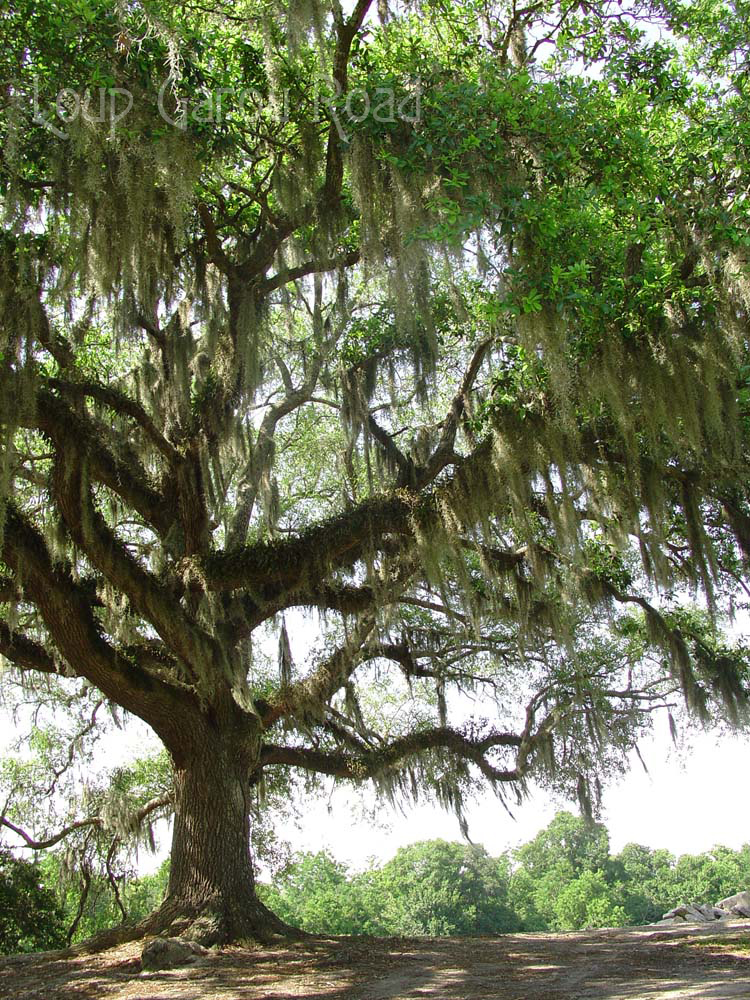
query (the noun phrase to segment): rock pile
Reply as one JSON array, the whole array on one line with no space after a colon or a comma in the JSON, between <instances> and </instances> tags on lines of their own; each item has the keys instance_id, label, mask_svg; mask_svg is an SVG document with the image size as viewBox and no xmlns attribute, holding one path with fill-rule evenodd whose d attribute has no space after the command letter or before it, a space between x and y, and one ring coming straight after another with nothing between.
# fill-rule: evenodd
<instances>
[{"instance_id":1,"label":"rock pile","mask_svg":"<svg viewBox=\"0 0 750 1000\"><path fill-rule=\"evenodd\" d=\"M737 919L737 917L750 918L750 889L722 899L716 905L706 904L682 904L668 911L658 923L660 925L675 925L685 923L707 923L719 920Z\"/></svg>"}]
</instances>

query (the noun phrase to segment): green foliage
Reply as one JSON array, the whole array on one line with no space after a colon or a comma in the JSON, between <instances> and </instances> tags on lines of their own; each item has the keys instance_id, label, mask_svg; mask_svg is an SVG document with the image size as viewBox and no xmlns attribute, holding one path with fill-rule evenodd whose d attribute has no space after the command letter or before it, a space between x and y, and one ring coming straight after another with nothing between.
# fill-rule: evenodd
<instances>
[{"instance_id":1,"label":"green foliage","mask_svg":"<svg viewBox=\"0 0 750 1000\"><path fill-rule=\"evenodd\" d=\"M170 864L170 859L166 858L153 874L137 876L125 884L123 893L125 909L131 922L136 922L145 917L156 909L164 900L168 883Z\"/></svg>"},{"instance_id":2,"label":"green foliage","mask_svg":"<svg viewBox=\"0 0 750 1000\"><path fill-rule=\"evenodd\" d=\"M316 854L304 854L294 857L288 867L277 876L272 887L264 887L261 897L280 917L303 929L319 933L346 934L374 932L373 922L376 918L365 882L356 878L348 880L346 868L324 852Z\"/></svg>"},{"instance_id":3,"label":"green foliage","mask_svg":"<svg viewBox=\"0 0 750 1000\"><path fill-rule=\"evenodd\" d=\"M62 910L56 897L54 886L39 865L16 858L8 850L0 849L0 954L49 950L64 946L66 942L65 925Z\"/></svg>"},{"instance_id":4,"label":"green foliage","mask_svg":"<svg viewBox=\"0 0 750 1000\"><path fill-rule=\"evenodd\" d=\"M685 902L715 902L744 889L750 882L750 845L745 845L738 852L719 846L701 855L684 855L677 859L665 851L652 851L639 845L630 844L614 859L616 864L623 864L627 881L652 903L653 907L662 911Z\"/></svg>"},{"instance_id":5,"label":"green foliage","mask_svg":"<svg viewBox=\"0 0 750 1000\"><path fill-rule=\"evenodd\" d=\"M674 857L667 851L628 843L618 855L610 855L606 827L562 811L534 838L511 854L492 859L481 846L437 840L418 843L399 849L390 862L355 873L325 852L295 854L275 873L271 884L260 884L259 895L281 918L312 933L387 936L446 936L568 930L648 924L659 919L666 910L683 902L713 902L750 885L750 844L737 851L722 846L702 855ZM33 950L62 946L80 905L80 891L63 875L59 856L50 854L38 865L20 861L4 852L0 888L8 918L2 925L4 951ZM167 859L153 875L136 876L131 871L119 884L120 895L131 923L140 920L158 906L164 895L170 868ZM95 875L76 924L74 943L118 923L121 918L104 877Z\"/></svg>"},{"instance_id":6,"label":"green foliage","mask_svg":"<svg viewBox=\"0 0 750 1000\"><path fill-rule=\"evenodd\" d=\"M564 930L623 926L627 921L625 908L621 901L621 893L616 886L609 885L601 871L584 871L581 875L569 882L559 893L554 906L553 930Z\"/></svg>"},{"instance_id":7,"label":"green foliage","mask_svg":"<svg viewBox=\"0 0 750 1000\"><path fill-rule=\"evenodd\" d=\"M566 866L575 876L586 870L594 871L605 868L609 855L609 837L605 826L600 823L591 823L568 812L560 812L533 840L517 850L517 860L533 876L546 874L559 866Z\"/></svg>"},{"instance_id":8,"label":"green foliage","mask_svg":"<svg viewBox=\"0 0 750 1000\"><path fill-rule=\"evenodd\" d=\"M354 874L325 853L296 855L270 886L263 886L263 899L285 919L309 931L323 933L419 936L440 936L566 930L648 924L658 920L667 909L684 902L714 902L750 885L750 844L737 851L721 847L700 856L673 857L668 851L628 843L618 855L610 856L608 832L603 825L560 811L546 828L510 856L491 858L482 847L439 840L417 843L400 849L388 863Z\"/></svg>"},{"instance_id":9,"label":"green foliage","mask_svg":"<svg viewBox=\"0 0 750 1000\"><path fill-rule=\"evenodd\" d=\"M600 823L594 823L561 811L534 839L517 850L515 856L516 866L511 877L511 895L525 930L572 929L587 926L587 921L613 913L618 905L611 896L611 886L604 873L609 873L609 838L606 828ZM605 921L590 926L607 926ZM616 923L622 921L619 911Z\"/></svg>"},{"instance_id":10,"label":"green foliage","mask_svg":"<svg viewBox=\"0 0 750 1000\"><path fill-rule=\"evenodd\" d=\"M87 871L85 881L80 869L70 869L70 859L63 854L48 852L37 865L53 897L60 917L62 941L74 944L87 939L100 931L123 924L123 914L117 903L109 877L94 869ZM127 923L135 923L153 912L164 900L169 873L169 859L166 859L154 873L149 875L137 875L133 868L128 869L118 866L114 875L119 899L125 912Z\"/></svg>"},{"instance_id":11,"label":"green foliage","mask_svg":"<svg viewBox=\"0 0 750 1000\"><path fill-rule=\"evenodd\" d=\"M482 847L437 841L430 841L403 848L381 869L382 887L386 900L382 919L392 934L442 936L512 931L518 927L517 919L508 903L508 874L501 859L491 859Z\"/></svg>"},{"instance_id":12,"label":"green foliage","mask_svg":"<svg viewBox=\"0 0 750 1000\"><path fill-rule=\"evenodd\" d=\"M288 867L274 879L273 885L263 887L263 898L279 915L304 929L320 933L431 936L497 933L517 929L519 924L508 903L508 871L503 859L491 859L482 848L441 841L430 841L400 849L392 860L381 867L354 875L324 853L296 855Z\"/></svg>"}]
</instances>

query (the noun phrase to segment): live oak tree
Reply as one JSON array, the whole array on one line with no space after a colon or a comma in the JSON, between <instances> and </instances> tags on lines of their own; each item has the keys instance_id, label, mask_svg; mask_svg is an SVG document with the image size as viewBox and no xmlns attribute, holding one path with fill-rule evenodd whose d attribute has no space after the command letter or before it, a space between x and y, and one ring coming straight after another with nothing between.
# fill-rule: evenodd
<instances>
[{"instance_id":1,"label":"live oak tree","mask_svg":"<svg viewBox=\"0 0 750 1000\"><path fill-rule=\"evenodd\" d=\"M174 830L167 900L137 932L181 929L210 942L286 930L255 897L248 841L251 802L275 767L374 783L391 796L428 787L456 809L476 777L521 791L531 775L575 791L590 806L599 773L629 747L642 715L680 689L692 711L741 719L747 697L741 659L712 624L743 583L750 546L747 463L748 377L748 230L747 7L738 3L395 3L253 0L184 3L14 0L2 10L0 317L3 516L0 651L30 687L51 676L76 677L152 727L171 757ZM268 667L268 633L278 647L278 667ZM692 589L700 597L694 610L677 606Z\"/></svg>"}]
</instances>

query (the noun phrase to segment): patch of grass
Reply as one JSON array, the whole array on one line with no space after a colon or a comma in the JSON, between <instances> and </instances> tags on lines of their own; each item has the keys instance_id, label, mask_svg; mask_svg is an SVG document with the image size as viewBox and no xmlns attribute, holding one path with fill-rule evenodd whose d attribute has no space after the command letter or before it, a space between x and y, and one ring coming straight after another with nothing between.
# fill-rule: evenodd
<instances>
[{"instance_id":1,"label":"patch of grass","mask_svg":"<svg viewBox=\"0 0 750 1000\"><path fill-rule=\"evenodd\" d=\"M713 937L702 940L694 941L690 943L692 947L701 948L709 948L726 952L740 952L750 954L750 933L741 937L732 938L728 939L724 937Z\"/></svg>"}]
</instances>

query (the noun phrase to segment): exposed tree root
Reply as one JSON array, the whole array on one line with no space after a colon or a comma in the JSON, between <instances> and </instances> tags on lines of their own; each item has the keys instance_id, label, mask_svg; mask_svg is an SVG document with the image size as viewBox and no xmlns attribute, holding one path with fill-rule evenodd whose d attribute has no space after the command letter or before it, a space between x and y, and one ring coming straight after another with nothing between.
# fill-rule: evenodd
<instances>
[{"instance_id":1,"label":"exposed tree root","mask_svg":"<svg viewBox=\"0 0 750 1000\"><path fill-rule=\"evenodd\" d=\"M198 906L168 897L158 909L136 924L118 926L101 932L65 951L65 955L85 954L98 952L132 941L152 936L181 937L194 941L206 947L242 942L269 944L306 938L310 935L285 923L254 896L250 895L240 905L230 905L219 900L210 900Z\"/></svg>"}]
</instances>

